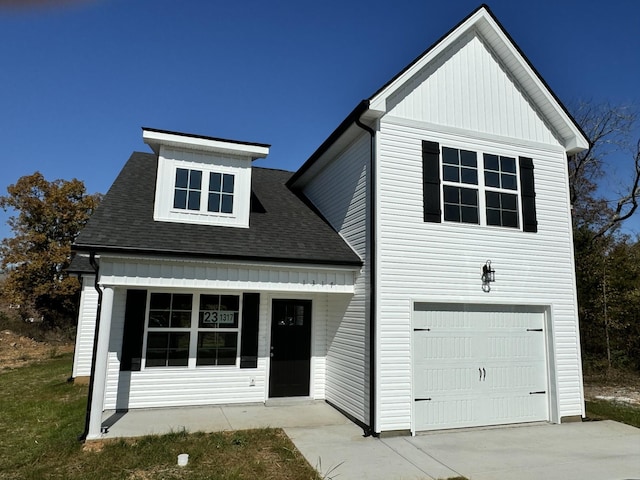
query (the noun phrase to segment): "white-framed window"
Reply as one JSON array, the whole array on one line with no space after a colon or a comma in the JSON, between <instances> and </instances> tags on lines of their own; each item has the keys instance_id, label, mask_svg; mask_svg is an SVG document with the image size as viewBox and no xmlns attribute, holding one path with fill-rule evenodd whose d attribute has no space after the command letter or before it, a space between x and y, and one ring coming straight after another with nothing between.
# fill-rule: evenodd
<instances>
[{"instance_id":1,"label":"white-framed window","mask_svg":"<svg viewBox=\"0 0 640 480\"><path fill-rule=\"evenodd\" d=\"M174 194L173 208L185 210L185 209L199 211L201 202L202 178L202 171L183 168L176 168Z\"/></svg>"},{"instance_id":2,"label":"white-framed window","mask_svg":"<svg viewBox=\"0 0 640 480\"><path fill-rule=\"evenodd\" d=\"M231 366L236 366L239 358L241 306L239 294L186 293L150 292L147 307L147 321L145 331L145 368L164 367Z\"/></svg>"},{"instance_id":3,"label":"white-framed window","mask_svg":"<svg viewBox=\"0 0 640 480\"><path fill-rule=\"evenodd\" d=\"M478 174L477 155L474 151L456 149L448 147L442 147L443 192L444 206L444 220L448 221L479 224Z\"/></svg>"},{"instance_id":4,"label":"white-framed window","mask_svg":"<svg viewBox=\"0 0 640 480\"><path fill-rule=\"evenodd\" d=\"M235 178L233 174L214 172L210 172L209 177L209 190L207 209L210 212L218 212L228 214L233 213L234 188Z\"/></svg>"},{"instance_id":5,"label":"white-framed window","mask_svg":"<svg viewBox=\"0 0 640 480\"><path fill-rule=\"evenodd\" d=\"M484 153L483 157L486 212L486 221L487 225L519 228L518 183L516 161L515 157L502 156Z\"/></svg>"},{"instance_id":6,"label":"white-framed window","mask_svg":"<svg viewBox=\"0 0 640 480\"><path fill-rule=\"evenodd\" d=\"M210 171L208 175L204 175L202 170L176 167L175 172L173 209L222 214L233 214L235 177L233 174ZM207 191L207 196L201 193Z\"/></svg>"},{"instance_id":7,"label":"white-framed window","mask_svg":"<svg viewBox=\"0 0 640 480\"><path fill-rule=\"evenodd\" d=\"M516 158L492 153L474 151L443 146L441 151L443 216L445 222L452 222L516 228L520 227L519 193L517 163Z\"/></svg>"}]
</instances>

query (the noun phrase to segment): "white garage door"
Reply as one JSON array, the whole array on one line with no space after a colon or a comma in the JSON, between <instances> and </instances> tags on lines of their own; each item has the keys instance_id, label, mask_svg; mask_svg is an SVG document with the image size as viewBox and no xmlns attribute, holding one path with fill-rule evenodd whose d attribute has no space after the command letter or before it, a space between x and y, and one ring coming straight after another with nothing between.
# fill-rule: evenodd
<instances>
[{"instance_id":1,"label":"white garage door","mask_svg":"<svg viewBox=\"0 0 640 480\"><path fill-rule=\"evenodd\" d=\"M544 324L544 312L524 307L478 306L436 306L432 304L416 303L414 307L413 360L415 431L538 421L548 420L548 389Z\"/></svg>"}]
</instances>

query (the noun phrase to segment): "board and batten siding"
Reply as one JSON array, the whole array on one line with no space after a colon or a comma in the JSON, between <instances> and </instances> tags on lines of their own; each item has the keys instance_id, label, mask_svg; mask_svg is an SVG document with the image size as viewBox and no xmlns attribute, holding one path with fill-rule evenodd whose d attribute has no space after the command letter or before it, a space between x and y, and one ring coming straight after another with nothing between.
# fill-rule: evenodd
<instances>
[{"instance_id":1,"label":"board and batten siding","mask_svg":"<svg viewBox=\"0 0 640 480\"><path fill-rule=\"evenodd\" d=\"M369 376L368 301L367 297L369 273L368 248L368 200L369 196L367 182L370 157L370 138L364 132L323 168L303 189L304 194L318 209L332 226L358 254L363 259L364 265L360 273L356 278L354 287L355 293L351 296L330 296L327 329L326 384L326 399L360 421L369 423Z\"/></svg>"},{"instance_id":2,"label":"board and batten siding","mask_svg":"<svg viewBox=\"0 0 640 480\"><path fill-rule=\"evenodd\" d=\"M541 116L532 106L520 87L494 55L477 30L472 30L463 36L401 88L387 101L388 115L445 126L453 127L515 139L523 139L551 145L560 144Z\"/></svg>"},{"instance_id":3,"label":"board and batten siding","mask_svg":"<svg viewBox=\"0 0 640 480\"><path fill-rule=\"evenodd\" d=\"M82 284L79 307L79 311L72 373L72 378L81 377L89 377L91 373L91 365L93 349L94 332L98 299L98 294L94 287L94 282L95 276L92 275L82 276Z\"/></svg>"},{"instance_id":4,"label":"board and batten siding","mask_svg":"<svg viewBox=\"0 0 640 480\"><path fill-rule=\"evenodd\" d=\"M545 146L530 140L509 142L472 132L461 135L458 129L435 131L422 127L418 123L385 118L381 123L378 138L378 226L377 230L379 346L378 355L378 426L381 431L409 429L411 425L412 403L411 351L413 302L546 306L551 313L549 346L552 389L556 399L557 417L583 415L580 353L566 159L564 151L553 145ZM534 158L538 233L528 233L517 229L446 222L429 224L423 221L422 140L437 142L441 145L513 156L524 156ZM481 268L489 258L497 277L488 294L481 289Z\"/></svg>"},{"instance_id":5,"label":"board and batten siding","mask_svg":"<svg viewBox=\"0 0 640 480\"><path fill-rule=\"evenodd\" d=\"M212 367L163 367L145 368L140 371L120 372L120 359L124 321L126 288L115 288L104 409L111 410L133 408L170 407L248 403L264 403L268 398L268 365L272 298L290 298L286 293L260 295L258 351L258 368L241 369L236 366ZM310 294L299 298L311 299L313 305L312 328L312 346L310 396L314 399L324 399L327 316L328 294Z\"/></svg>"}]
</instances>

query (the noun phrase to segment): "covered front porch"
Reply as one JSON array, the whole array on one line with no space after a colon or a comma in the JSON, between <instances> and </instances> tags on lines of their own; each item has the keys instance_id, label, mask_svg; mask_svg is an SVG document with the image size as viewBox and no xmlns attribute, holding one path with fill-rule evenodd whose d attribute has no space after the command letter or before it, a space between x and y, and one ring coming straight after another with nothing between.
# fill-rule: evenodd
<instances>
[{"instance_id":1,"label":"covered front porch","mask_svg":"<svg viewBox=\"0 0 640 480\"><path fill-rule=\"evenodd\" d=\"M152 419L141 421L152 429L134 435L184 429L191 430L189 418L202 431L203 422L185 412L162 416L167 422L163 430L157 431L153 413L166 408L213 408L213 412L222 405L261 405L279 397L298 397L307 401L327 399L327 366L337 354L331 349L354 291L354 281L358 271L352 267L339 267L254 265L182 260L159 260L102 256L99 277L101 289L100 320L96 348L88 440L103 438L105 428L116 436L130 436L122 428L140 416L152 415ZM218 414L204 415L214 421L209 430L251 428L216 422ZM207 322L208 316L225 315L219 323ZM157 360L157 338L162 337L160 361Z\"/></svg>"}]
</instances>

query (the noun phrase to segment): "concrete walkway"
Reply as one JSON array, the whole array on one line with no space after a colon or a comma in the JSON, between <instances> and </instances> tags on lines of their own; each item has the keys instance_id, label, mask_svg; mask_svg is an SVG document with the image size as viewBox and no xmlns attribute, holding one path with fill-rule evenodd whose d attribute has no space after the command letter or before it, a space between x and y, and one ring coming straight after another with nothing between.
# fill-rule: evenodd
<instances>
[{"instance_id":1,"label":"concrete walkway","mask_svg":"<svg viewBox=\"0 0 640 480\"><path fill-rule=\"evenodd\" d=\"M365 438L361 429L323 401L265 406L261 405L135 410L123 414L105 412L103 425L108 431L103 438L128 437L185 430L189 432L235 430L265 427L282 427L308 461L327 479L342 480L442 479L461 476L476 480L640 480L640 429L609 421L577 423L558 425L540 424L434 432L413 437Z\"/></svg>"}]
</instances>

